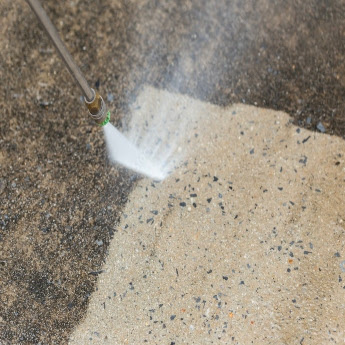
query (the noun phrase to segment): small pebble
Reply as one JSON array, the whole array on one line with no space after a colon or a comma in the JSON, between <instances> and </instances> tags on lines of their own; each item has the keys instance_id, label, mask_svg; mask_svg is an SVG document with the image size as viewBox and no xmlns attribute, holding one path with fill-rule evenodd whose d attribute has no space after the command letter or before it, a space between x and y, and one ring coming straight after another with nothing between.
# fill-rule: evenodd
<instances>
[{"instance_id":1,"label":"small pebble","mask_svg":"<svg viewBox=\"0 0 345 345\"><path fill-rule=\"evenodd\" d=\"M108 93L107 96L107 101L109 102L113 102L114 98L113 94L112 93Z\"/></svg>"},{"instance_id":2,"label":"small pebble","mask_svg":"<svg viewBox=\"0 0 345 345\"><path fill-rule=\"evenodd\" d=\"M345 273L345 260L340 263L340 267L343 273L344 271Z\"/></svg>"},{"instance_id":3,"label":"small pebble","mask_svg":"<svg viewBox=\"0 0 345 345\"><path fill-rule=\"evenodd\" d=\"M317 125L317 128L320 132L325 133L326 132L325 128L321 122L320 121Z\"/></svg>"},{"instance_id":4,"label":"small pebble","mask_svg":"<svg viewBox=\"0 0 345 345\"><path fill-rule=\"evenodd\" d=\"M5 188L6 184L5 180L4 179L0 179L0 194L2 194Z\"/></svg>"}]
</instances>

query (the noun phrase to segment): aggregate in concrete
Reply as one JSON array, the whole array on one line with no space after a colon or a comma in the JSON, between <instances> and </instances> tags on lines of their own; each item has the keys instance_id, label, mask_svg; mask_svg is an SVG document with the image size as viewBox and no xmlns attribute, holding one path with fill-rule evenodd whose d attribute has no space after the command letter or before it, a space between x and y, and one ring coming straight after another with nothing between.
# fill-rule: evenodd
<instances>
[{"instance_id":1,"label":"aggregate in concrete","mask_svg":"<svg viewBox=\"0 0 345 345\"><path fill-rule=\"evenodd\" d=\"M149 121L162 106L166 109L166 117L174 119L181 114L190 120L185 140L178 142L186 153L179 168L161 183L141 180L130 195L115 236L110 245L109 254L91 299L85 320L75 329L69 345L84 344L336 344L343 344L345 324L344 243L345 225L345 162L343 154L345 145L341 139L313 132L294 126L286 113L237 104L231 107L224 108L147 87L139 98L135 108L143 122Z\"/></svg>"},{"instance_id":2,"label":"aggregate in concrete","mask_svg":"<svg viewBox=\"0 0 345 345\"><path fill-rule=\"evenodd\" d=\"M87 115L80 100L80 93L25 1L1 0L0 5L0 289L0 342L7 344L65 344L73 327L82 319L120 216L136 177L107 164L103 133L97 129ZM44 0L43 4L70 51L93 87L100 90L112 112L112 122L119 126L127 118L130 104L134 101L145 83L224 106L238 102L288 111L295 125L344 137L344 55L343 34L345 26L343 1L310 0L304 1L236 1L214 0L210 1L84 0L53 1Z\"/></svg>"}]
</instances>

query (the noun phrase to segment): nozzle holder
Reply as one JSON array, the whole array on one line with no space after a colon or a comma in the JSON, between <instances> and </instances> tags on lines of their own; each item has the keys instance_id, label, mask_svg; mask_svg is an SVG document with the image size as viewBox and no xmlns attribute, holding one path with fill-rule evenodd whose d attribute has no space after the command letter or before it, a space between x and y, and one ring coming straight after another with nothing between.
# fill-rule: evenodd
<instances>
[{"instance_id":1,"label":"nozzle holder","mask_svg":"<svg viewBox=\"0 0 345 345\"><path fill-rule=\"evenodd\" d=\"M103 99L99 93L93 89L91 89L93 93L93 99L89 102L84 96L84 100L87 107L89 111L89 113L93 119L98 125L103 126L109 122L110 114L111 113L107 112L107 108L105 103Z\"/></svg>"}]
</instances>

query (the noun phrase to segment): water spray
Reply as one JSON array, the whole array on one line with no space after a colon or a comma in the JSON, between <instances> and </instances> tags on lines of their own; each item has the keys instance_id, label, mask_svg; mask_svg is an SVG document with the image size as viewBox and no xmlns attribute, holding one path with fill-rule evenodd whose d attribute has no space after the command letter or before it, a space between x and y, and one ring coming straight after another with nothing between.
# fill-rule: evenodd
<instances>
[{"instance_id":1,"label":"water spray","mask_svg":"<svg viewBox=\"0 0 345 345\"><path fill-rule=\"evenodd\" d=\"M67 67L70 73L81 90L84 96L84 100L91 116L98 125L104 126L109 122L110 116L110 110L109 112L103 99L99 93L90 87L87 81L74 60L59 36L57 30L38 0L26 0L29 5L43 26L45 30Z\"/></svg>"}]
</instances>

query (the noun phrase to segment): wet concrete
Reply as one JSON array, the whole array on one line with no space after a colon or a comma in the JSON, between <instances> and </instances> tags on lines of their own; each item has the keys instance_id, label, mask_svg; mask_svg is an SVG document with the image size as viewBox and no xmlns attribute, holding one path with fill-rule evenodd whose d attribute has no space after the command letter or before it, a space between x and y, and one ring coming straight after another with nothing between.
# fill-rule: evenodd
<instances>
[{"instance_id":1,"label":"wet concrete","mask_svg":"<svg viewBox=\"0 0 345 345\"><path fill-rule=\"evenodd\" d=\"M83 316L112 236L115 232L117 222L135 178L108 165L102 134L87 117L82 104L78 102L80 94L25 2L14 2L6 0L0 3L0 142L1 146L0 161L0 242L1 279L0 340L6 344L65 344L73 328ZM48 0L43 3L71 51L93 85L109 98L114 122L119 125L128 112L128 104L135 99L144 83L182 93L223 106L236 102L243 102L287 111L294 123L315 130L320 121L327 133L345 136L343 104L344 96L344 47L342 43L345 26L344 5L341 1L295 1L291 4L281 1L120 1L67 1L62 4Z\"/></svg>"}]
</instances>

